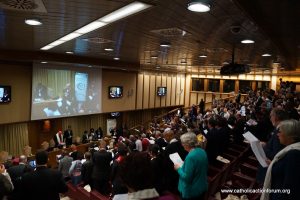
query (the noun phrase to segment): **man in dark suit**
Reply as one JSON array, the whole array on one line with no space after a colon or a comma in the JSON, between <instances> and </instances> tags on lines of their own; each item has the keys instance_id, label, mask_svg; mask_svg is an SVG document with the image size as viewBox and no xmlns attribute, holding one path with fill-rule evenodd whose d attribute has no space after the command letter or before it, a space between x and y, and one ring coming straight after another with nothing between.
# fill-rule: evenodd
<instances>
[{"instance_id":1,"label":"man in dark suit","mask_svg":"<svg viewBox=\"0 0 300 200\"><path fill-rule=\"evenodd\" d=\"M82 165L81 169L81 173L82 179L84 183L84 185L90 184L88 185L91 185L92 184L91 179L93 167L93 164L91 158L92 156L90 152L86 152L84 155L84 156L86 160Z\"/></svg>"},{"instance_id":2,"label":"man in dark suit","mask_svg":"<svg viewBox=\"0 0 300 200\"><path fill-rule=\"evenodd\" d=\"M47 168L48 155L46 151L38 151L36 154L36 159L37 167L35 171L29 173L23 174L21 182L23 199L40 200L40 199L47 200L59 200L59 193L67 192L68 188L64 180L62 175L59 171Z\"/></svg>"},{"instance_id":3,"label":"man in dark suit","mask_svg":"<svg viewBox=\"0 0 300 200\"><path fill-rule=\"evenodd\" d=\"M177 152L183 161L184 161L188 153L183 147L181 144L180 140L176 139L173 130L169 130L165 132L164 133L164 137L165 139L168 143L163 154L163 162L164 166L163 170L164 170L163 184L164 189L165 189L175 194L179 194L178 187L179 177L178 173L174 169L174 165L172 161L170 160L169 155Z\"/></svg>"},{"instance_id":4,"label":"man in dark suit","mask_svg":"<svg viewBox=\"0 0 300 200\"><path fill-rule=\"evenodd\" d=\"M33 168L28 165L27 163L27 159L25 155L21 155L19 159L19 164L11 167L7 170L11 178L14 188L13 193L11 194L9 199L14 200L22 199L21 192L21 177L26 173L33 171Z\"/></svg>"},{"instance_id":5,"label":"man in dark suit","mask_svg":"<svg viewBox=\"0 0 300 200\"><path fill-rule=\"evenodd\" d=\"M70 124L67 129L68 130L65 130L63 135L63 139L66 144L67 148L68 147L72 145L73 133L71 129L71 128Z\"/></svg>"},{"instance_id":6,"label":"man in dark suit","mask_svg":"<svg viewBox=\"0 0 300 200\"><path fill-rule=\"evenodd\" d=\"M110 193L109 182L111 172L111 168L110 163L112 160L112 155L111 153L106 151L106 143L103 139L100 143L100 149L99 151L94 153L93 158L93 163L92 182L92 189L96 189L99 192L104 195L108 195Z\"/></svg>"}]
</instances>

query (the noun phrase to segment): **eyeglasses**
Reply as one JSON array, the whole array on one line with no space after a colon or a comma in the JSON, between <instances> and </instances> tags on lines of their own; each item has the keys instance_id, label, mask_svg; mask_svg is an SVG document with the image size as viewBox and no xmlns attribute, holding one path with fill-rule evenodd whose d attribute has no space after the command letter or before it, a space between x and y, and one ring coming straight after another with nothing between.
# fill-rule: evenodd
<instances>
[{"instance_id":1,"label":"eyeglasses","mask_svg":"<svg viewBox=\"0 0 300 200\"><path fill-rule=\"evenodd\" d=\"M277 134L278 133L282 132L281 131L279 127L277 128L276 129Z\"/></svg>"}]
</instances>

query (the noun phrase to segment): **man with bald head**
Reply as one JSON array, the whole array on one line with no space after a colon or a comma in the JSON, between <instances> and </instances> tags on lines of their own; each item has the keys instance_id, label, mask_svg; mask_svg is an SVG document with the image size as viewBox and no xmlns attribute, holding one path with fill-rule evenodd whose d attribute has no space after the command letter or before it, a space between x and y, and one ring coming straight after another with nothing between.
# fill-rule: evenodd
<instances>
[{"instance_id":1,"label":"man with bald head","mask_svg":"<svg viewBox=\"0 0 300 200\"><path fill-rule=\"evenodd\" d=\"M25 173L33 171L33 167L32 169L27 163L27 158L25 155L21 155L19 159L19 164L8 168L7 172L8 172L11 178L14 188L13 192L11 195L10 199L14 200L15 199L21 199L20 189L20 184L21 178Z\"/></svg>"}]
</instances>

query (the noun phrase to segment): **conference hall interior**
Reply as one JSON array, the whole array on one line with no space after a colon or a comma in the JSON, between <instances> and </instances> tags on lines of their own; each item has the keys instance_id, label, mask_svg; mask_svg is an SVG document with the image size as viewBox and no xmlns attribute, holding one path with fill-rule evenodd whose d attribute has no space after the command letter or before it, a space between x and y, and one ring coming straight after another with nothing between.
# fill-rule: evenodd
<instances>
[{"instance_id":1,"label":"conference hall interior","mask_svg":"<svg viewBox=\"0 0 300 200\"><path fill-rule=\"evenodd\" d=\"M49 200L124 200L128 199L195 200L300 200L300 156L300 1L259 0L57 0L1 0L0 8L0 200L38 199Z\"/></svg>"}]
</instances>

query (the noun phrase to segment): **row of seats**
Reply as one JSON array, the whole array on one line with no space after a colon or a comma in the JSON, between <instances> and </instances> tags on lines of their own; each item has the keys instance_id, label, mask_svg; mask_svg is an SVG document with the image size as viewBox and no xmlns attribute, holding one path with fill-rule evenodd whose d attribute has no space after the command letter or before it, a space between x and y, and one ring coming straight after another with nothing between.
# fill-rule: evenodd
<instances>
[{"instance_id":1,"label":"row of seats","mask_svg":"<svg viewBox=\"0 0 300 200\"><path fill-rule=\"evenodd\" d=\"M253 188L255 184L255 180L257 168L257 161L255 157L251 156L250 146L246 143L244 146L235 144L231 144L230 146L221 156L226 159L230 161L230 163L224 163L219 161L209 166L208 171L208 191L205 197L206 200L214 199L215 194L220 191L221 188L227 189L232 188L238 189L241 188ZM222 200L229 194L225 194L224 198L221 193ZM227 184L229 180L231 184Z\"/></svg>"},{"instance_id":2,"label":"row of seats","mask_svg":"<svg viewBox=\"0 0 300 200\"><path fill-rule=\"evenodd\" d=\"M83 187L82 185L75 186L70 182L67 183L68 188L68 192L65 194L73 200L110 200L111 198L107 196L105 196L94 190L93 190L90 192L86 191Z\"/></svg>"}]
</instances>

